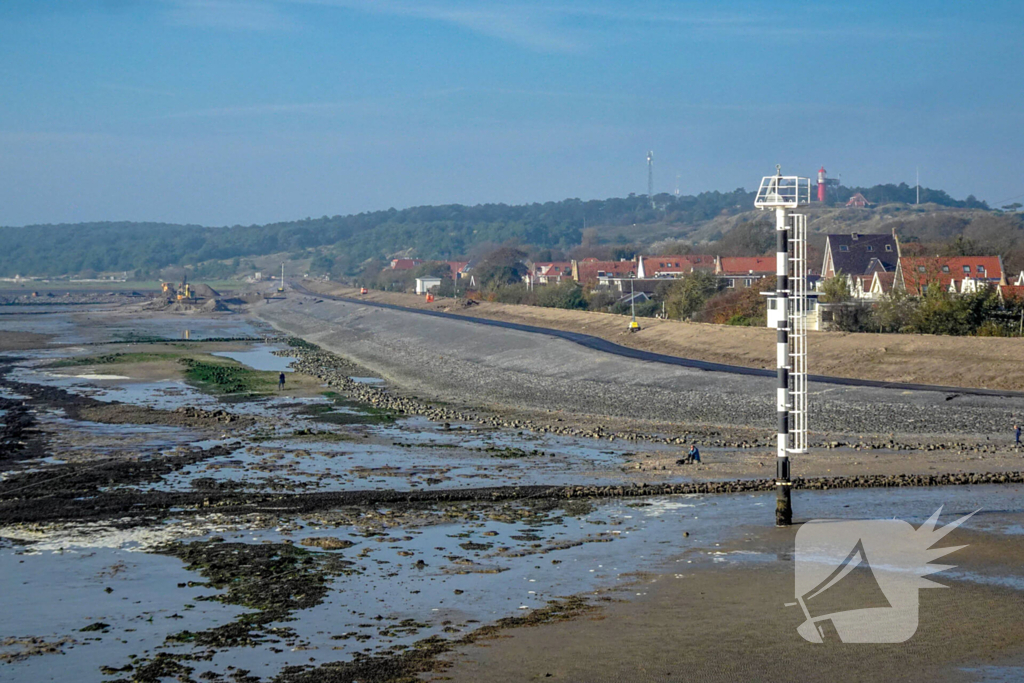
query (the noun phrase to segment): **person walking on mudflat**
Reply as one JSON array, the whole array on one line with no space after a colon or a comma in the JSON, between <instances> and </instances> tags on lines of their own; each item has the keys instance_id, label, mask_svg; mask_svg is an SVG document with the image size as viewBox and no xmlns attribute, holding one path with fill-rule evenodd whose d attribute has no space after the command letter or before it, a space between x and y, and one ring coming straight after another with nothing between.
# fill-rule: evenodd
<instances>
[{"instance_id":1,"label":"person walking on mudflat","mask_svg":"<svg viewBox=\"0 0 1024 683\"><path fill-rule=\"evenodd\" d=\"M1019 447L1021 444L1021 427L1018 423L1018 425L1014 425L1015 435L1015 445Z\"/></svg>"},{"instance_id":2,"label":"person walking on mudflat","mask_svg":"<svg viewBox=\"0 0 1024 683\"><path fill-rule=\"evenodd\" d=\"M281 391L283 390L285 382L285 376L284 372L279 373L278 384L278 390Z\"/></svg>"}]
</instances>

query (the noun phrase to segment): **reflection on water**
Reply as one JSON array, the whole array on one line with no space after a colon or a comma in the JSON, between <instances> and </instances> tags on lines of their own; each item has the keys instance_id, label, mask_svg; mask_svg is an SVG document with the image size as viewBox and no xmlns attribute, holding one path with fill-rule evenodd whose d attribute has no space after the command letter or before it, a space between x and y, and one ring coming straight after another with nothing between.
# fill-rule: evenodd
<instances>
[{"instance_id":1,"label":"reflection on water","mask_svg":"<svg viewBox=\"0 0 1024 683\"><path fill-rule=\"evenodd\" d=\"M211 355L233 359L255 370L262 371L284 372L289 370L294 358L274 355L273 352L281 347L269 345L259 345L249 350L241 351L231 351L215 352Z\"/></svg>"}]
</instances>

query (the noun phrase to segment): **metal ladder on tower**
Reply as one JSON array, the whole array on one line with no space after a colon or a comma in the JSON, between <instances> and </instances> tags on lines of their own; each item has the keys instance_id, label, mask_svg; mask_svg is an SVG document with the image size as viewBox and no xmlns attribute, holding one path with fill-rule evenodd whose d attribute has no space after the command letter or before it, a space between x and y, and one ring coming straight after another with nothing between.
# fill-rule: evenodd
<instances>
[{"instance_id":1,"label":"metal ladder on tower","mask_svg":"<svg viewBox=\"0 0 1024 683\"><path fill-rule=\"evenodd\" d=\"M807 454L807 366L808 346L807 325L808 303L807 238L807 216L803 214L790 214L791 223L790 240L791 251L790 258L792 275L790 279L791 305L789 311L791 383L790 392L790 432L792 436L790 452L794 454Z\"/></svg>"}]
</instances>

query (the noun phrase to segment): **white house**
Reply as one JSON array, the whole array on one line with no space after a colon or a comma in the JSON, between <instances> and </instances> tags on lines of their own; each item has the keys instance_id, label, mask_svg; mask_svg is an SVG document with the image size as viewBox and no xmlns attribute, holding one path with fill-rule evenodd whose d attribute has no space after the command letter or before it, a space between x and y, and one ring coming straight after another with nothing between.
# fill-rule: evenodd
<instances>
[{"instance_id":1,"label":"white house","mask_svg":"<svg viewBox=\"0 0 1024 683\"><path fill-rule=\"evenodd\" d=\"M415 279L416 294L424 294L433 289L440 287L441 283L441 277L421 277Z\"/></svg>"},{"instance_id":2,"label":"white house","mask_svg":"<svg viewBox=\"0 0 1024 683\"><path fill-rule=\"evenodd\" d=\"M805 318L808 330L817 331L824 330L831 321L831 310L823 316L823 306L818 301L819 293L809 291ZM778 307L774 291L760 293L767 298L767 328L777 328L781 316L781 311ZM792 298L788 301L792 305ZM827 303L824 307L828 308Z\"/></svg>"}]
</instances>

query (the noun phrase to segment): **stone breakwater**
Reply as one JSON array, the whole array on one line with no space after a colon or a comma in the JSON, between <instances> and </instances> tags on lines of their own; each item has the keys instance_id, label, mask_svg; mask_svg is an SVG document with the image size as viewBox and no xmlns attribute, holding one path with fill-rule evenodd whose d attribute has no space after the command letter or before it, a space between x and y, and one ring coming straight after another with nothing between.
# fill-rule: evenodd
<instances>
[{"instance_id":1,"label":"stone breakwater","mask_svg":"<svg viewBox=\"0 0 1024 683\"><path fill-rule=\"evenodd\" d=\"M441 504L479 504L568 499L637 498L677 495L708 495L768 493L776 488L773 479L761 479L654 484L544 486L540 485L418 491L399 491L390 489L286 494L213 490L181 492L96 491L97 483L109 483L110 471L99 476L84 478L65 491L39 491L34 497L0 496L0 522L7 524L36 523L116 519L123 528L151 524L157 519L215 512L224 515L268 515L309 514L346 507L405 506L423 506ZM919 475L870 475L850 477L798 478L793 482L796 489L822 491L838 489L926 487L1024 483L1024 472L1016 472ZM124 472L124 477L137 480L155 473L139 471L139 462L123 465L137 470ZM201 452L202 457L217 455L217 450Z\"/></svg>"},{"instance_id":2,"label":"stone breakwater","mask_svg":"<svg viewBox=\"0 0 1024 683\"><path fill-rule=\"evenodd\" d=\"M293 342L293 348L275 353L296 358L290 367L294 370L316 378L332 389L342 392L355 400L377 409L400 415L421 416L435 422L449 425L457 422L478 424L486 427L529 431L539 434L547 433L562 436L616 440L659 442L669 444L686 444L697 439L684 437L668 437L629 431L613 431L599 425L587 428L543 423L528 419L509 418L467 410L460 410L432 404L413 398L398 396L384 388L370 385L350 379L360 372L357 366L334 354L304 342ZM718 446L733 446L742 448L771 447L772 443L768 439L733 442L709 439L705 433L700 439L700 444Z\"/></svg>"},{"instance_id":3,"label":"stone breakwater","mask_svg":"<svg viewBox=\"0 0 1024 683\"><path fill-rule=\"evenodd\" d=\"M588 485L550 486L538 485L419 491L373 490L263 496L260 502L249 499L249 511L259 508L261 504L271 505L275 511L308 512L347 506L490 502L512 502L521 500L649 497L674 495L723 494L770 492L775 490L774 479L750 479L746 480L712 481L658 484ZM926 487L994 484L1024 484L1024 470L1015 472L918 475L869 475L845 477L798 478L792 483L796 489L821 491L837 489ZM239 501L228 496L220 505L237 505Z\"/></svg>"},{"instance_id":4,"label":"stone breakwater","mask_svg":"<svg viewBox=\"0 0 1024 683\"><path fill-rule=\"evenodd\" d=\"M999 484L1024 484L1024 471L1011 472L916 475L903 474L893 475L867 475L843 477L797 478L793 482L794 489L821 490L868 488L888 488ZM668 484L640 484L625 486L571 486L551 491L552 497L583 498L615 497L766 492L775 490L775 481L771 479L695 482Z\"/></svg>"},{"instance_id":5,"label":"stone breakwater","mask_svg":"<svg viewBox=\"0 0 1024 683\"><path fill-rule=\"evenodd\" d=\"M750 479L746 480L712 481L657 484L566 485L552 486L537 485L418 491L399 491L390 489L261 496L259 502L248 498L248 511L258 510L261 504L270 505L276 511L309 512L346 506L489 502L512 502L521 500L648 497L677 495L754 493L775 491L774 479ZM1024 484L1024 471L993 473L967 473L924 475L869 475L846 477L796 478L793 483L796 489L821 491L837 489L926 487L994 484ZM238 497L226 496L219 506L239 504ZM211 497L210 504L217 505L215 498Z\"/></svg>"}]
</instances>

